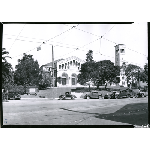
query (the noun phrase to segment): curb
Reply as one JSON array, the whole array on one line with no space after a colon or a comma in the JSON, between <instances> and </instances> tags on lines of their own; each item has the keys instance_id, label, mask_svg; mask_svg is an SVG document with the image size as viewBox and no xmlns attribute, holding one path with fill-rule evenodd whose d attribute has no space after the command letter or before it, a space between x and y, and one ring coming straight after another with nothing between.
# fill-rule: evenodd
<instances>
[{"instance_id":1,"label":"curb","mask_svg":"<svg viewBox=\"0 0 150 150\"><path fill-rule=\"evenodd\" d=\"M39 98L20 98L23 99L47 99L54 100L58 100L60 98L53 98L55 99L51 98L41 98L37 97Z\"/></svg>"}]
</instances>

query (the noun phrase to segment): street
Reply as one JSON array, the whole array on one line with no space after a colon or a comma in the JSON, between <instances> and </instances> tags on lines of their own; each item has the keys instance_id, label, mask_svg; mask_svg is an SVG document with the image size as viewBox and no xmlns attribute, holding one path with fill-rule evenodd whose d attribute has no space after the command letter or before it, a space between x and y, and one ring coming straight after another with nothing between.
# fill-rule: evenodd
<instances>
[{"instance_id":1,"label":"street","mask_svg":"<svg viewBox=\"0 0 150 150\"><path fill-rule=\"evenodd\" d=\"M148 97L143 98L139 98L111 99L91 99L87 100L87 99L64 100L53 100L41 98L26 98L19 100L9 100L9 102L3 102L3 124L6 125L132 125L144 125L148 124Z\"/></svg>"}]
</instances>

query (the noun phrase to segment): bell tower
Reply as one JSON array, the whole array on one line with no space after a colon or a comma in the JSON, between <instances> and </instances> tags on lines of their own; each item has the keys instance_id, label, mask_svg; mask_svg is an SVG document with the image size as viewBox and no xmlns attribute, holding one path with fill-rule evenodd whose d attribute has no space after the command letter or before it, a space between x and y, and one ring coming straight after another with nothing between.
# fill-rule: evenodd
<instances>
[{"instance_id":1,"label":"bell tower","mask_svg":"<svg viewBox=\"0 0 150 150\"><path fill-rule=\"evenodd\" d=\"M125 57L125 50L126 46L123 44L119 44L115 46L115 66L121 66L119 67L123 66L123 62L126 62ZM119 85L122 85L126 87L127 85L126 76L125 75L125 71L122 67L120 71L120 75L119 78L120 76L120 81Z\"/></svg>"},{"instance_id":2,"label":"bell tower","mask_svg":"<svg viewBox=\"0 0 150 150\"><path fill-rule=\"evenodd\" d=\"M125 60L125 50L126 46L123 44L119 44L115 46L115 66L122 66L122 64Z\"/></svg>"}]
</instances>

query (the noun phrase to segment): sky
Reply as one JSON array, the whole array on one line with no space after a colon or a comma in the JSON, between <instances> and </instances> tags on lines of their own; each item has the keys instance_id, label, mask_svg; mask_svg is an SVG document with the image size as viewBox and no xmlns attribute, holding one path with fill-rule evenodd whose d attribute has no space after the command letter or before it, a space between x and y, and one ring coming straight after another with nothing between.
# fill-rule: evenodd
<instances>
[{"instance_id":1,"label":"sky","mask_svg":"<svg viewBox=\"0 0 150 150\"><path fill-rule=\"evenodd\" d=\"M72 56L76 56L83 60L87 59L86 58L86 54L89 50L93 50L93 58L95 61L108 60L115 62L115 45L120 44L125 44L126 46L125 52L126 56L125 60L129 63L137 65L143 68L144 64L147 63L148 50L147 27L147 22L135 22L131 24L4 24L3 29L3 46L1 47L6 48L10 55L13 59L7 58L7 61L11 63L14 70L16 65L18 64L17 60L22 58L24 53L33 55L34 60L38 60L39 66L43 65L52 61L52 44L53 46L54 56L54 60L62 58L66 58ZM37 47L41 47L41 51L37 51ZM42 43L45 42L45 44Z\"/></svg>"}]
</instances>

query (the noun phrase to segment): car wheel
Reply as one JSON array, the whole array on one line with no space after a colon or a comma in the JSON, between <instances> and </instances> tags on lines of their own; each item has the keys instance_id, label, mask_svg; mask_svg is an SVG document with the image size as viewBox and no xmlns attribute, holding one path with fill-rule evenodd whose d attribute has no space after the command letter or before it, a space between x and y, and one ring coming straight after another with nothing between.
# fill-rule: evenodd
<instances>
[{"instance_id":1,"label":"car wheel","mask_svg":"<svg viewBox=\"0 0 150 150\"><path fill-rule=\"evenodd\" d=\"M100 94L98 98L101 99L102 99L102 96Z\"/></svg>"},{"instance_id":2,"label":"car wheel","mask_svg":"<svg viewBox=\"0 0 150 150\"><path fill-rule=\"evenodd\" d=\"M115 99L119 99L119 95L118 97L116 94Z\"/></svg>"},{"instance_id":3,"label":"car wheel","mask_svg":"<svg viewBox=\"0 0 150 150\"><path fill-rule=\"evenodd\" d=\"M89 95L88 97L87 95L87 99L90 99Z\"/></svg>"},{"instance_id":4,"label":"car wheel","mask_svg":"<svg viewBox=\"0 0 150 150\"><path fill-rule=\"evenodd\" d=\"M74 97L71 97L72 100L74 100Z\"/></svg>"},{"instance_id":5,"label":"car wheel","mask_svg":"<svg viewBox=\"0 0 150 150\"><path fill-rule=\"evenodd\" d=\"M144 94L142 94L142 99L144 96Z\"/></svg>"},{"instance_id":6,"label":"car wheel","mask_svg":"<svg viewBox=\"0 0 150 150\"><path fill-rule=\"evenodd\" d=\"M35 97L37 94L38 93L35 93Z\"/></svg>"},{"instance_id":7,"label":"car wheel","mask_svg":"<svg viewBox=\"0 0 150 150\"><path fill-rule=\"evenodd\" d=\"M132 96L129 94L128 93L127 98L130 98Z\"/></svg>"}]
</instances>

